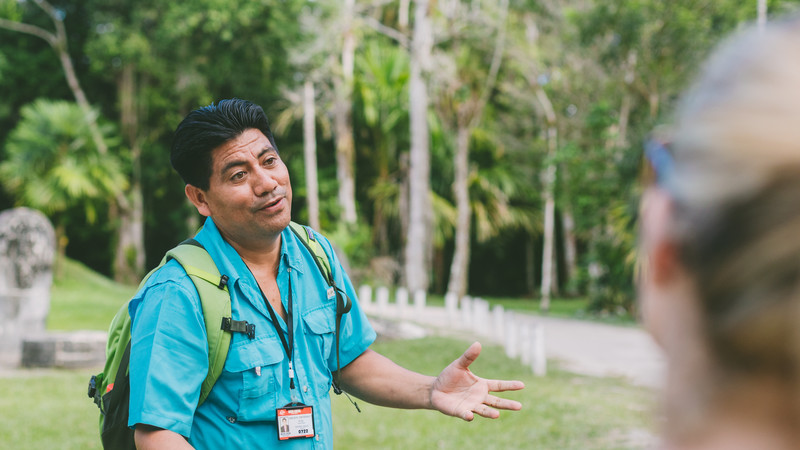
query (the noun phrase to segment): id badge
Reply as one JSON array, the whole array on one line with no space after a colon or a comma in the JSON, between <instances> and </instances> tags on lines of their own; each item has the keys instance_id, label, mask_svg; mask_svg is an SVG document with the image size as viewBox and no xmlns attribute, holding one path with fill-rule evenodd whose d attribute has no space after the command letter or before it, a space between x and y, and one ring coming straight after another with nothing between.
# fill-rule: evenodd
<instances>
[{"instance_id":1,"label":"id badge","mask_svg":"<svg viewBox=\"0 0 800 450\"><path fill-rule=\"evenodd\" d=\"M291 403L283 407L276 409L278 440L285 440L297 438L310 438L315 436L313 413L313 407L311 406L298 403Z\"/></svg>"}]
</instances>

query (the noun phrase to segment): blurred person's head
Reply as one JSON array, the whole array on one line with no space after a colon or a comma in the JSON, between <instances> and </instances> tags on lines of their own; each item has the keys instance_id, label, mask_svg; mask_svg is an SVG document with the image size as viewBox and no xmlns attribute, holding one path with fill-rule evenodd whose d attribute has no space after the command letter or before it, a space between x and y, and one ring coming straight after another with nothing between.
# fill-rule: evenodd
<instances>
[{"instance_id":1,"label":"blurred person's head","mask_svg":"<svg viewBox=\"0 0 800 450\"><path fill-rule=\"evenodd\" d=\"M684 98L667 145L654 144L647 150L658 174L658 182L643 195L641 246L647 265L639 290L645 324L667 354L670 372L666 393L667 439L690 447L720 436L716 431L726 431L733 441L726 448L767 448L800 445L793 433L800 433L800 17L769 24L763 32L751 30L722 45L709 61L700 79ZM749 429L773 428L761 435L776 441L749 442L737 435ZM741 423L737 429L724 424Z\"/></svg>"}]
</instances>

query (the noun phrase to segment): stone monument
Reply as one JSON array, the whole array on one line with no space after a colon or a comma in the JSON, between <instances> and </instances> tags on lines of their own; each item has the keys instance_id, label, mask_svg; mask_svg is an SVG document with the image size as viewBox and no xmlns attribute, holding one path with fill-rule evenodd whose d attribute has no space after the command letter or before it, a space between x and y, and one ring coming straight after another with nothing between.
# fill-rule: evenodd
<instances>
[{"instance_id":1,"label":"stone monument","mask_svg":"<svg viewBox=\"0 0 800 450\"><path fill-rule=\"evenodd\" d=\"M22 342L25 337L44 334L46 321L50 306L50 290L52 283L55 252L55 234L51 223L41 212L27 208L14 208L0 213L0 367L17 367L21 359Z\"/></svg>"}]
</instances>

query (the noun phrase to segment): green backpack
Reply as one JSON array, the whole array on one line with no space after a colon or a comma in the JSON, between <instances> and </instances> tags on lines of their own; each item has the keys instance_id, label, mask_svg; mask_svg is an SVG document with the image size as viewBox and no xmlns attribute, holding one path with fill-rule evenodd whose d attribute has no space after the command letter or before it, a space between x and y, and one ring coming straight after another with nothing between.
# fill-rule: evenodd
<instances>
[{"instance_id":1,"label":"green backpack","mask_svg":"<svg viewBox=\"0 0 800 450\"><path fill-rule=\"evenodd\" d=\"M204 402L221 373L226 359L232 332L252 333L252 326L246 322L232 320L230 299L227 285L228 277L220 274L215 264L206 250L195 239L188 239L169 251L158 266L146 275L139 286L140 290L151 275L172 258L178 261L187 273L197 289L202 307L209 344L209 371L202 385L198 406ZM128 426L129 391L130 319L127 301L116 314L110 325L106 353L106 363L102 372L90 378L88 395L100 409L100 430L103 447L107 449L135 449L133 431ZM324 278L336 293L336 323L335 338L337 358L337 368L333 378L333 389L336 394L340 394L339 381L340 374L339 351L340 322L343 315L349 312L352 305L348 296L335 285L328 256L310 228L291 222L289 227L310 252Z\"/></svg>"}]
</instances>

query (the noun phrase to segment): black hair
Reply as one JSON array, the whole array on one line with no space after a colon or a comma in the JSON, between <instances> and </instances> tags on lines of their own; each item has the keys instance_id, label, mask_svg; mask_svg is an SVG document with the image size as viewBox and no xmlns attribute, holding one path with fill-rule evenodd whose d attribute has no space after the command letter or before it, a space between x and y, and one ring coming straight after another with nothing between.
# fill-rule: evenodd
<instances>
[{"instance_id":1,"label":"black hair","mask_svg":"<svg viewBox=\"0 0 800 450\"><path fill-rule=\"evenodd\" d=\"M234 98L219 101L216 105L213 103L190 112L182 121L175 130L170 158L171 164L186 184L190 184L204 190L208 190L212 173L212 153L214 149L239 136L247 129L258 129L267 137L273 148L277 149L266 114L260 106L248 101Z\"/></svg>"}]
</instances>

